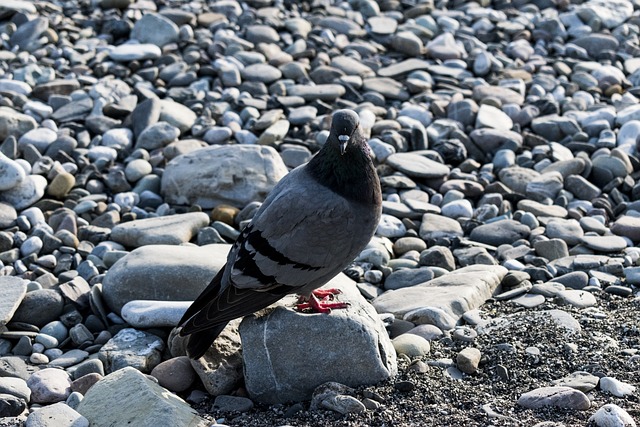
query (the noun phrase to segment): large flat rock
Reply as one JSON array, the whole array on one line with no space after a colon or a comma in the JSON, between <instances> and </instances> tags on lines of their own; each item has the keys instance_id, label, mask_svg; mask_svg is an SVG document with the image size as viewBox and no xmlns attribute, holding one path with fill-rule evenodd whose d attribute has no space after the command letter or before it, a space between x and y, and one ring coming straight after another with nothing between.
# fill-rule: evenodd
<instances>
[{"instance_id":1,"label":"large flat rock","mask_svg":"<svg viewBox=\"0 0 640 427\"><path fill-rule=\"evenodd\" d=\"M144 246L133 251L116 262L108 271L103 282L103 296L110 309L119 314L124 305L130 301L137 300L181 301L192 301L201 293L225 262L230 245L222 244L214 244L201 247L189 246L156 245Z\"/></svg>"},{"instance_id":2,"label":"large flat rock","mask_svg":"<svg viewBox=\"0 0 640 427\"><path fill-rule=\"evenodd\" d=\"M350 304L347 309L337 309L328 314L304 314L282 305L266 310L255 316L246 317L240 326L246 389L254 400L267 403L279 403L310 399L315 388L325 382L334 381L353 387L376 384L397 374L396 355L383 323L373 308L360 294L353 281L341 273L324 287L337 288L343 292L337 298ZM296 301L288 297L285 301Z\"/></svg>"},{"instance_id":3,"label":"large flat rock","mask_svg":"<svg viewBox=\"0 0 640 427\"><path fill-rule=\"evenodd\" d=\"M465 311L477 308L494 294L508 270L502 266L480 265L472 265L454 271L419 285L385 292L373 301L373 305L379 313L392 313L398 318L402 318L416 310L427 308L434 308L443 311L455 320L459 319Z\"/></svg>"},{"instance_id":4,"label":"large flat rock","mask_svg":"<svg viewBox=\"0 0 640 427\"><path fill-rule=\"evenodd\" d=\"M203 419L182 399L162 387L134 368L126 367L105 377L90 388L76 410L89 420L92 427L100 427L125 426L149 427L161 425L191 427L203 427L210 424Z\"/></svg>"}]
</instances>

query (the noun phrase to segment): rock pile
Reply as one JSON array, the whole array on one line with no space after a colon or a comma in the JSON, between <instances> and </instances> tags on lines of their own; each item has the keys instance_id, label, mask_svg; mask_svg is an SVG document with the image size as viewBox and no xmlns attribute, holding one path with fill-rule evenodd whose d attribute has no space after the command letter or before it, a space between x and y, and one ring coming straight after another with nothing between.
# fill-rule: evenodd
<instances>
[{"instance_id":1,"label":"rock pile","mask_svg":"<svg viewBox=\"0 0 640 427\"><path fill-rule=\"evenodd\" d=\"M310 424L304 404L266 408L254 404L311 398L311 408L345 415L358 424L468 423L477 416L530 426L543 419L574 424L635 425L639 355L637 318L618 318L616 313L637 313L640 281L640 164L638 152L640 79L638 3L630 0L546 1L350 1L299 2L264 0L191 1L99 0L93 2L4 0L0 6L0 425L150 425L163 415L174 425L200 425L214 413L237 425L278 425L295 416ZM274 184L291 169L309 160L325 141L331 112L339 107L357 110L375 158L384 193L384 214L374 239L345 272L361 295L344 291L353 308L329 317L313 316L267 328L269 319L302 316L282 307L242 323L232 325L206 357L188 364L172 326L224 262L227 250ZM247 340L262 327L279 344L296 327L321 330L329 325L350 330L360 324L373 360L346 364L356 347L309 334L295 339L298 347L336 352L330 375L317 375L299 395L280 395L253 374L252 364L271 349L251 347ZM433 388L463 391L459 394L431 395L432 407L419 400ZM493 406L470 386L492 393L502 406ZM409 413L398 410L406 401L427 407ZM450 403L457 399L478 404L465 412ZM203 389L218 397L209 407Z\"/></svg>"}]
</instances>

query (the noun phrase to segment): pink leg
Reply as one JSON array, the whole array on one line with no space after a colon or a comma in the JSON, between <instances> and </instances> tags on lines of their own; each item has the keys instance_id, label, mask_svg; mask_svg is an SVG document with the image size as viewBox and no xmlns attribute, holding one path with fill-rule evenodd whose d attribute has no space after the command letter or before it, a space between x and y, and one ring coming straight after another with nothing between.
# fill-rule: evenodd
<instances>
[{"instance_id":1,"label":"pink leg","mask_svg":"<svg viewBox=\"0 0 640 427\"><path fill-rule=\"evenodd\" d=\"M313 291L312 290L312 294L316 296L318 298L323 299L327 297L331 297L331 298L335 295L341 294L343 292L339 289L335 288L331 288L327 289L317 289Z\"/></svg>"},{"instance_id":2,"label":"pink leg","mask_svg":"<svg viewBox=\"0 0 640 427\"><path fill-rule=\"evenodd\" d=\"M314 290L308 299L301 296L295 308L299 311L303 311L307 310L313 313L330 313L332 309L342 309L347 308L350 304L343 302L330 302L335 294L341 293L340 289L329 289L325 290ZM319 301L318 296L323 299Z\"/></svg>"}]
</instances>

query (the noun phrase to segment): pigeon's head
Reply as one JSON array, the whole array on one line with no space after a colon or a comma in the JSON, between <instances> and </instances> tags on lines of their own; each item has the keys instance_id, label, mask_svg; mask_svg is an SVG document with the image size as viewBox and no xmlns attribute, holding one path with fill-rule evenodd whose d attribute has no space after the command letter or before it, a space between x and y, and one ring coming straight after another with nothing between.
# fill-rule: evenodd
<instances>
[{"instance_id":1,"label":"pigeon's head","mask_svg":"<svg viewBox=\"0 0 640 427\"><path fill-rule=\"evenodd\" d=\"M359 125L359 117L357 113L351 110L345 109L336 111L333 115L330 134L337 138L341 153L343 156L350 142L356 142L354 137L358 131Z\"/></svg>"}]
</instances>

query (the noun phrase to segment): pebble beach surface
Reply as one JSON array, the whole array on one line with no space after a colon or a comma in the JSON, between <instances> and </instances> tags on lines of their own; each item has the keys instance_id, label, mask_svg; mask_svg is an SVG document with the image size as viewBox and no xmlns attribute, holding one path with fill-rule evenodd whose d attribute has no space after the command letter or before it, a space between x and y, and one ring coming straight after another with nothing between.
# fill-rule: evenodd
<instances>
[{"instance_id":1,"label":"pebble beach surface","mask_svg":"<svg viewBox=\"0 0 640 427\"><path fill-rule=\"evenodd\" d=\"M52 1L1 0L0 15L0 426L52 427L75 426L207 426L635 426L640 417L640 171L640 2L627 0L444 1L122 0ZM189 361L173 328L189 305L224 263L229 246L279 179L311 158L327 138L331 112L341 108L357 110L372 149L383 190L383 215L375 237L350 268L332 282L352 306L325 316L300 314L283 305L262 316L231 324L204 359ZM278 349L288 357L268 359Z\"/></svg>"}]
</instances>

